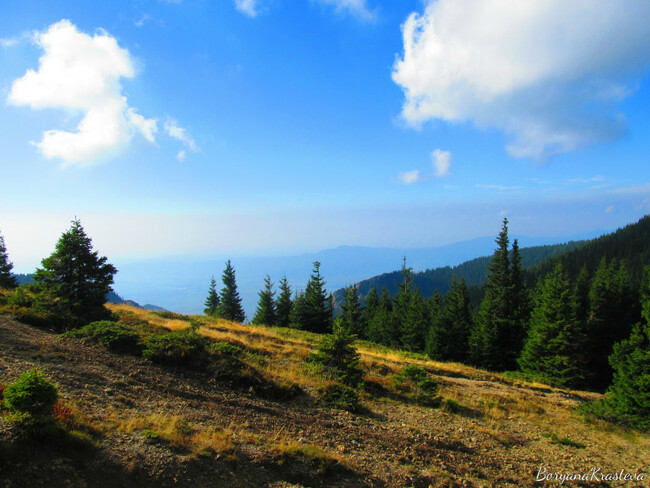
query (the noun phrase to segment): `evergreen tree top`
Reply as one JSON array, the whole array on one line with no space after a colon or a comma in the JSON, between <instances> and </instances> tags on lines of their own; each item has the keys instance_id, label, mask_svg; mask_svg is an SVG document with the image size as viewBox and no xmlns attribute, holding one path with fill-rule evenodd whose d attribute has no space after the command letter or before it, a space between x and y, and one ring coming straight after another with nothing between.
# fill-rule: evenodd
<instances>
[{"instance_id":1,"label":"evergreen tree top","mask_svg":"<svg viewBox=\"0 0 650 488\"><path fill-rule=\"evenodd\" d=\"M0 234L0 288L14 288L17 286L17 282L15 278L11 272L13 265L9 260L8 255L5 244L4 237Z\"/></svg>"}]
</instances>

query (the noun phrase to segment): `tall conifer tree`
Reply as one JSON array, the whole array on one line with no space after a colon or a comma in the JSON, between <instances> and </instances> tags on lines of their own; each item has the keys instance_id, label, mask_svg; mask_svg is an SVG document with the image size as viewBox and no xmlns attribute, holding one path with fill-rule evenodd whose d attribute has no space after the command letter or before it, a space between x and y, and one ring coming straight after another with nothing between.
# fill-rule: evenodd
<instances>
[{"instance_id":1,"label":"tall conifer tree","mask_svg":"<svg viewBox=\"0 0 650 488\"><path fill-rule=\"evenodd\" d=\"M291 318L293 306L293 302L291 296L291 289L286 276L284 276L279 283L279 288L280 292L276 302L276 325L282 327L289 327L291 323Z\"/></svg>"},{"instance_id":2,"label":"tall conifer tree","mask_svg":"<svg viewBox=\"0 0 650 488\"><path fill-rule=\"evenodd\" d=\"M276 325L276 306L274 298L275 292L272 290L273 284L268 274L264 281L264 288L259 293L259 299L255 316L252 322L254 324L272 326Z\"/></svg>"},{"instance_id":3,"label":"tall conifer tree","mask_svg":"<svg viewBox=\"0 0 650 488\"><path fill-rule=\"evenodd\" d=\"M204 304L206 308L204 310L205 315L211 316L215 316L218 314L220 303L220 299L216 289L216 281L212 275L208 295Z\"/></svg>"},{"instance_id":4,"label":"tall conifer tree","mask_svg":"<svg viewBox=\"0 0 650 488\"><path fill-rule=\"evenodd\" d=\"M240 297L237 288L235 272L230 260L228 260L222 276L223 287L220 294L220 303L219 314L222 318L233 321L243 323L245 320L245 314L242 307Z\"/></svg>"},{"instance_id":5,"label":"tall conifer tree","mask_svg":"<svg viewBox=\"0 0 650 488\"><path fill-rule=\"evenodd\" d=\"M345 288L344 301L340 317L340 326L346 329L349 333L361 338L363 334L362 311L357 288L353 285Z\"/></svg>"},{"instance_id":6,"label":"tall conifer tree","mask_svg":"<svg viewBox=\"0 0 650 488\"><path fill-rule=\"evenodd\" d=\"M316 261L310 279L307 284L305 289L303 298L304 302L297 312L299 324L300 328L310 331L320 333L327 333L332 331L332 313L329 296L325 288L325 282L320 273L320 262Z\"/></svg>"},{"instance_id":7,"label":"tall conifer tree","mask_svg":"<svg viewBox=\"0 0 650 488\"><path fill-rule=\"evenodd\" d=\"M522 371L556 386L574 388L583 386L585 377L584 345L586 340L582 333L580 325L576 323L573 308L573 298L570 285L562 265L559 261L555 268L541 283L531 318L530 329L519 361Z\"/></svg>"},{"instance_id":8,"label":"tall conifer tree","mask_svg":"<svg viewBox=\"0 0 650 488\"><path fill-rule=\"evenodd\" d=\"M496 370L515 369L519 350L514 351L507 347L510 342L508 334L512 332L513 327L510 302L511 290L510 262L508 252L508 220L504 219L502 229L496 240L497 247L488 267L488 274L485 286L485 294L480 306L476 324L470 338L470 360L476 365L490 369Z\"/></svg>"},{"instance_id":9,"label":"tall conifer tree","mask_svg":"<svg viewBox=\"0 0 650 488\"><path fill-rule=\"evenodd\" d=\"M393 317L393 301L386 287L384 287L378 302L377 309L367 326L367 339L373 342L389 346L395 346L398 344L397 339L396 328Z\"/></svg>"},{"instance_id":10,"label":"tall conifer tree","mask_svg":"<svg viewBox=\"0 0 650 488\"><path fill-rule=\"evenodd\" d=\"M42 260L42 268L37 269L34 278L38 285L57 298L59 305L66 309L74 318L74 326L80 326L92 321L105 318L111 314L104 307L108 292L112 290L113 277L117 270L113 265L108 263L106 257L99 257L98 252L92 250L92 239L88 237L79 220L75 218L70 229L62 234L57 243L53 254Z\"/></svg>"},{"instance_id":11,"label":"tall conifer tree","mask_svg":"<svg viewBox=\"0 0 650 488\"><path fill-rule=\"evenodd\" d=\"M612 382L612 371L607 358L612 352L614 344L628 337L632 329L632 325L638 321L639 317L638 296L630 285L629 277L625 264L614 259L608 263L603 257L594 275L590 292L590 315L587 324L587 333L590 343L590 369L592 373L591 386L602 391Z\"/></svg>"},{"instance_id":12,"label":"tall conifer tree","mask_svg":"<svg viewBox=\"0 0 650 488\"><path fill-rule=\"evenodd\" d=\"M451 281L450 290L445 297L443 307L438 304L439 310L433 318L427 340L427 354L433 359L447 361L463 362L467 359L469 335L472 327L472 319L470 309L470 300L464 278L459 281L454 274Z\"/></svg>"},{"instance_id":13,"label":"tall conifer tree","mask_svg":"<svg viewBox=\"0 0 650 488\"><path fill-rule=\"evenodd\" d=\"M11 271L14 265L9 261L7 250L5 244L4 237L0 234L0 288L11 289L17 287L17 282Z\"/></svg>"},{"instance_id":14,"label":"tall conifer tree","mask_svg":"<svg viewBox=\"0 0 650 488\"><path fill-rule=\"evenodd\" d=\"M617 415L630 423L646 430L650 429L650 268L645 268L645 278L642 289L642 312L643 320L635 325L630 337L615 345L609 360L614 372L612 384L609 388L607 402Z\"/></svg>"}]
</instances>

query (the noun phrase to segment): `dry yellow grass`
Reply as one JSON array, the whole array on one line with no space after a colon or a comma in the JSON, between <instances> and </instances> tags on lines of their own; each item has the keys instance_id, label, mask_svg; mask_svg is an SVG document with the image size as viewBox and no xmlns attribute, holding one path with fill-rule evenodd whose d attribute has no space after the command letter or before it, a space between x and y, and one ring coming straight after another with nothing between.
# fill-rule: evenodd
<instances>
[{"instance_id":1,"label":"dry yellow grass","mask_svg":"<svg viewBox=\"0 0 650 488\"><path fill-rule=\"evenodd\" d=\"M187 449L198 455L203 455L211 453L229 453L234 450L233 435L229 429L222 429L214 427L204 428L206 427L192 425L180 415L172 415L164 413L155 413L147 416L135 415L120 419L112 420L119 431L129 434L136 430L141 431L148 437L161 439L173 446Z\"/></svg>"}]
</instances>

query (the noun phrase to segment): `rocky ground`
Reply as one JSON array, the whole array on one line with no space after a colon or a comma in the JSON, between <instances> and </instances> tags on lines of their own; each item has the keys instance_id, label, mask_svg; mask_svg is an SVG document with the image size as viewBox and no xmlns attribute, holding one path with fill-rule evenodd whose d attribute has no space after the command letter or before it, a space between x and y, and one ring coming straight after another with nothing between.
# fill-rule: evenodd
<instances>
[{"instance_id":1,"label":"rocky ground","mask_svg":"<svg viewBox=\"0 0 650 488\"><path fill-rule=\"evenodd\" d=\"M389 396L363 398L365 411L358 414L320 408L309 389L289 401L263 399L251 388L234 387L210 374L156 365L140 357L114 354L102 348L16 322L7 316L0 316L0 384L7 384L29 368L37 365L59 386L60 394L90 432L89 442L77 443L23 439L7 421L0 424L0 487L156 487L179 486L206 487L353 487L560 486L560 481L535 482L541 474L586 474L597 468L603 473L645 474L645 481L598 481L593 479L563 483L569 486L649 486L650 443L648 436L600 424L587 423L571 408L591 395L527 386L505 381L490 381L437 371L443 396L458 400L459 409L433 409L405 403ZM215 431L225 439L222 449L198 450L148 435L144 429L127 427L157 414L179 419L190 432Z\"/></svg>"}]
</instances>

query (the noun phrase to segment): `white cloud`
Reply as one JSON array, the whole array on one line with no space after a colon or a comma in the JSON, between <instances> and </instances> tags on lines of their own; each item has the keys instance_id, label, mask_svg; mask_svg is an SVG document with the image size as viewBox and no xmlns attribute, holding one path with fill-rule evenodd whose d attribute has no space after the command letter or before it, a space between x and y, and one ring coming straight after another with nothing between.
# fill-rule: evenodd
<instances>
[{"instance_id":1,"label":"white cloud","mask_svg":"<svg viewBox=\"0 0 650 488\"><path fill-rule=\"evenodd\" d=\"M235 5L237 10L250 17L255 17L259 13L257 0L235 0Z\"/></svg>"},{"instance_id":2,"label":"white cloud","mask_svg":"<svg viewBox=\"0 0 650 488\"><path fill-rule=\"evenodd\" d=\"M406 172L400 172L398 176L399 180L403 183L409 185L421 181L420 173L419 169Z\"/></svg>"},{"instance_id":3,"label":"white cloud","mask_svg":"<svg viewBox=\"0 0 650 488\"><path fill-rule=\"evenodd\" d=\"M19 38L14 37L12 38L0 38L0 46L4 48L10 47L15 45L19 43Z\"/></svg>"},{"instance_id":4,"label":"white cloud","mask_svg":"<svg viewBox=\"0 0 650 488\"><path fill-rule=\"evenodd\" d=\"M508 0L429 0L422 14L412 13L403 24L404 53L393 65L393 79L406 93L402 116L411 125L418 126L429 120L470 121L480 127L496 127L512 137L506 149L512 156L542 159L556 153L571 151L591 143L617 138L625 129L625 119L616 109L616 103L633 93L636 76L650 65L650 32L646 22L650 15L650 2L634 0L530 0L521 3Z\"/></svg>"},{"instance_id":5,"label":"white cloud","mask_svg":"<svg viewBox=\"0 0 650 488\"><path fill-rule=\"evenodd\" d=\"M198 147L193 138L185 128L179 126L176 120L168 118L165 123L164 128L168 135L182 142L186 148L193 152L198 152ZM186 157L186 150L181 150L177 155L178 161L183 161Z\"/></svg>"},{"instance_id":6,"label":"white cloud","mask_svg":"<svg viewBox=\"0 0 650 488\"><path fill-rule=\"evenodd\" d=\"M73 24L65 19L50 26L47 31L34 34L34 41L44 52L39 61L38 71L29 69L23 77L15 80L8 96L8 102L15 105L27 105L33 109L54 108L84 113L75 133L62 130L49 130L45 132L41 141L35 144L46 158L61 158L64 165L87 164L109 157L128 145L134 133L139 132L152 143L157 129L155 119L147 119L128 106L127 99L121 94L120 77L131 78L136 74L128 50L119 47L116 40L105 31L100 31L92 36L79 32Z\"/></svg>"},{"instance_id":7,"label":"white cloud","mask_svg":"<svg viewBox=\"0 0 650 488\"><path fill-rule=\"evenodd\" d=\"M615 209L615 207L614 205L610 205L606 207L605 212L608 214L612 213Z\"/></svg>"},{"instance_id":8,"label":"white cloud","mask_svg":"<svg viewBox=\"0 0 650 488\"><path fill-rule=\"evenodd\" d=\"M433 162L434 174L437 178L449 176L451 175L450 169L451 163L451 152L447 151L443 151L439 149L435 149L431 154L432 162Z\"/></svg>"},{"instance_id":9,"label":"white cloud","mask_svg":"<svg viewBox=\"0 0 650 488\"><path fill-rule=\"evenodd\" d=\"M322 4L334 7L337 12L346 13L350 14L364 21L371 21L376 19L376 14L367 7L366 0L311 0L316 1Z\"/></svg>"}]
</instances>

